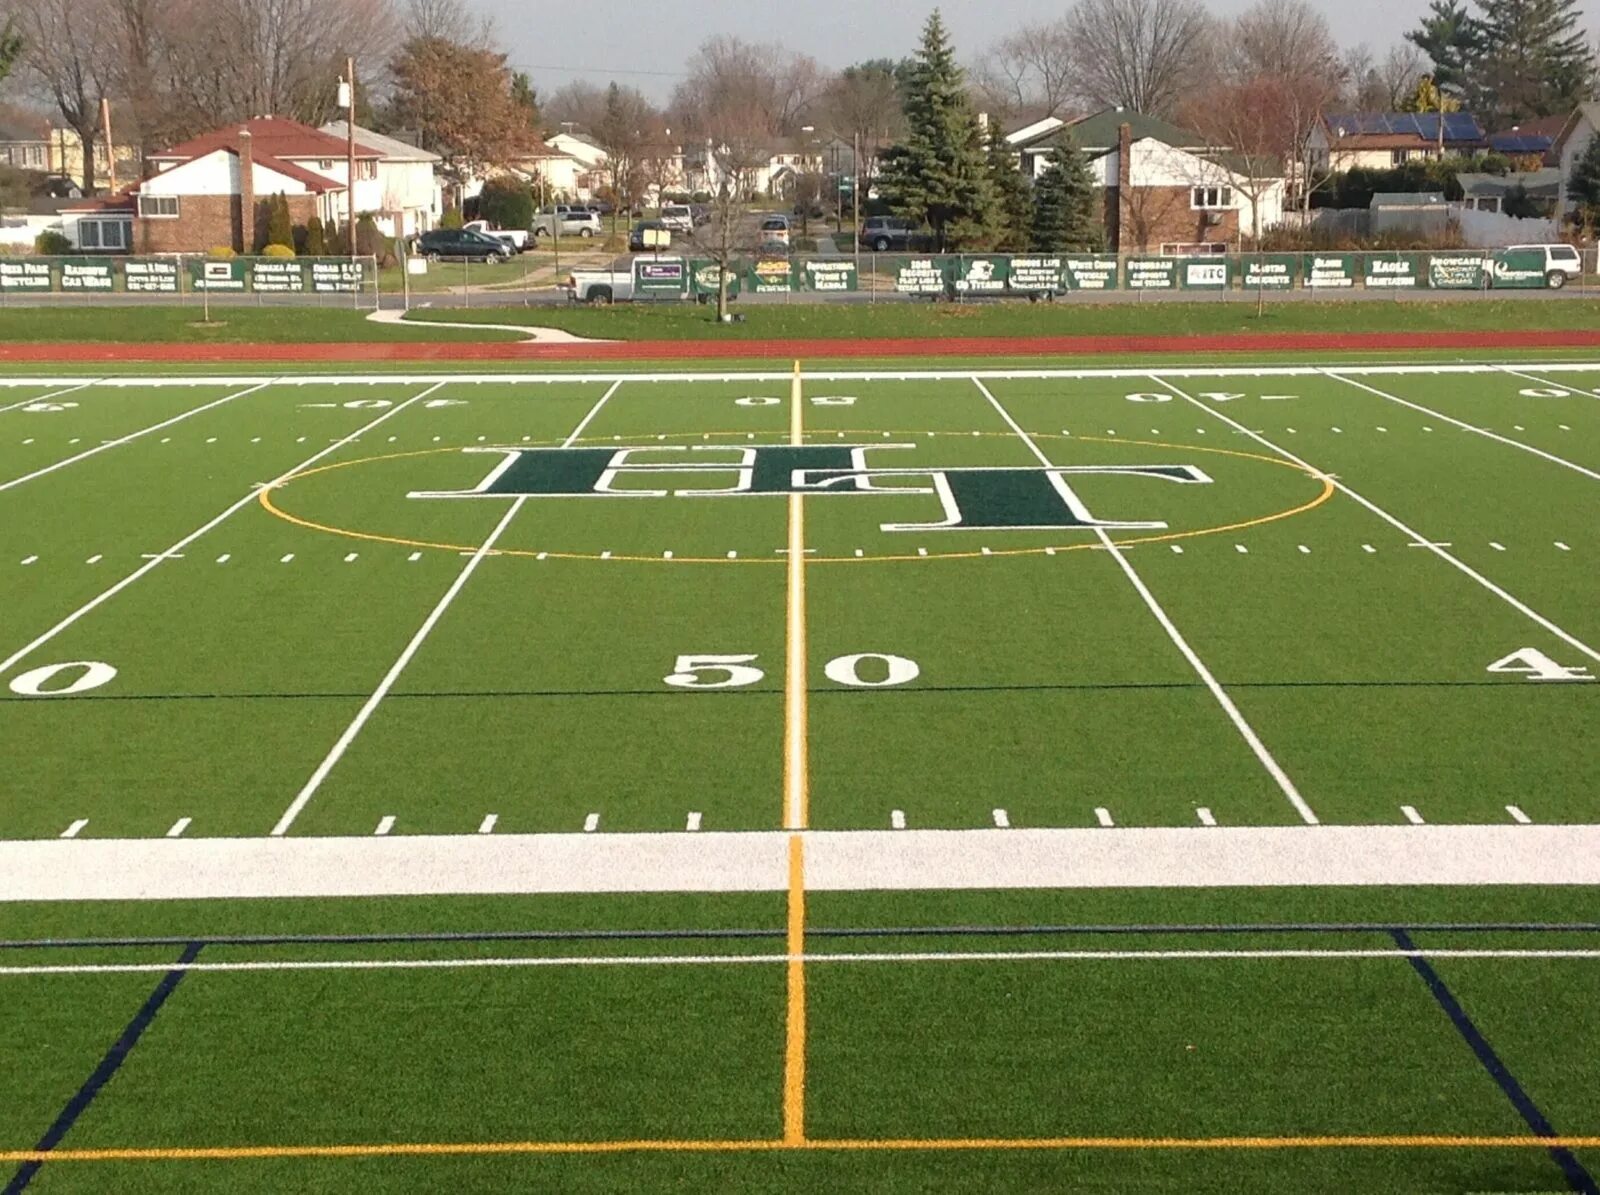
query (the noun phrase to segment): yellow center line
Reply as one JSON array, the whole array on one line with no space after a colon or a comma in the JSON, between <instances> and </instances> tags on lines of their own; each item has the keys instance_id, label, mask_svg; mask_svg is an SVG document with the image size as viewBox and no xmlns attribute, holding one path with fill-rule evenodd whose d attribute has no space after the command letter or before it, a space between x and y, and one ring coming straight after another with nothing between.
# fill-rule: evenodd
<instances>
[{"instance_id":1,"label":"yellow center line","mask_svg":"<svg viewBox=\"0 0 1600 1195\"><path fill-rule=\"evenodd\" d=\"M805 942L805 903L802 832L808 825L808 718L804 508L802 494L790 493L787 572L786 663L784 758L784 826L792 832L788 843L786 1013L783 1107L783 1143L791 1148L805 1142L806 1019ZM802 373L797 359L791 389L790 445L804 444Z\"/></svg>"},{"instance_id":2,"label":"yellow center line","mask_svg":"<svg viewBox=\"0 0 1600 1195\"><path fill-rule=\"evenodd\" d=\"M1360 1149L1433 1150L1500 1149L1600 1149L1600 1136L1329 1135L1321 1136L1116 1137L813 1139L653 1139L592 1141L393 1142L336 1144L197 1147L111 1148L0 1151L0 1164L125 1162L336 1158L657 1153L710 1153L804 1151L1008 1151L1012 1150L1109 1151L1266 1151Z\"/></svg>"}]
</instances>

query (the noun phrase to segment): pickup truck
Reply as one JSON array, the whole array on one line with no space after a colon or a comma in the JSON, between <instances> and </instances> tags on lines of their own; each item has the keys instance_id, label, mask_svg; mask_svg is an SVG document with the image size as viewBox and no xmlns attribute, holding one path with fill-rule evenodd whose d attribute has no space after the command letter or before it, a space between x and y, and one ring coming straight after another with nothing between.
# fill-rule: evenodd
<instances>
[{"instance_id":1,"label":"pickup truck","mask_svg":"<svg viewBox=\"0 0 1600 1195\"><path fill-rule=\"evenodd\" d=\"M528 231L517 229L505 230L493 228L485 220L477 220L466 223L463 227L468 230L490 236L509 245L515 254L525 252L528 247L529 237Z\"/></svg>"},{"instance_id":2,"label":"pickup truck","mask_svg":"<svg viewBox=\"0 0 1600 1195\"><path fill-rule=\"evenodd\" d=\"M629 301L679 301L692 298L701 304L710 301L716 295L718 266L712 262L692 262L680 257L617 258L607 270L573 270L564 284L570 301L598 305ZM740 287L738 273L729 273L729 298L737 297Z\"/></svg>"},{"instance_id":3,"label":"pickup truck","mask_svg":"<svg viewBox=\"0 0 1600 1195\"><path fill-rule=\"evenodd\" d=\"M603 226L599 214L587 208L572 206L559 205L542 209L534 216L532 230L535 238L551 236L593 238L603 234Z\"/></svg>"}]
</instances>

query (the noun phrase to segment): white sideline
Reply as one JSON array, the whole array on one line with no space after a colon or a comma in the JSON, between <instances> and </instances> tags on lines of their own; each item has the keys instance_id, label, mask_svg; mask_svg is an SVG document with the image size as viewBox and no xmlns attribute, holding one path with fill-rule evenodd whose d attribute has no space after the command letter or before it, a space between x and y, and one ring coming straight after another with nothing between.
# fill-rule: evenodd
<instances>
[{"instance_id":1,"label":"white sideline","mask_svg":"<svg viewBox=\"0 0 1600 1195\"><path fill-rule=\"evenodd\" d=\"M1576 472L1593 480L1600 481L1600 473L1556 455L1515 439L1466 422L1434 409L1343 376L1332 370L1324 370L1329 378L1425 414L1483 437L1521 450Z\"/></svg>"},{"instance_id":2,"label":"white sideline","mask_svg":"<svg viewBox=\"0 0 1600 1195\"><path fill-rule=\"evenodd\" d=\"M24 646L0 661L0 674L4 673L29 654L134 583L165 561L170 559L240 510L257 500L258 487L236 501L219 514L160 553L151 556L146 562ZM353 432L322 449L277 477L270 485L279 484L354 441L366 432L391 418L445 385L445 381L437 381L415 395L391 408Z\"/></svg>"},{"instance_id":3,"label":"white sideline","mask_svg":"<svg viewBox=\"0 0 1600 1195\"><path fill-rule=\"evenodd\" d=\"M1282 457L1299 465L1318 477L1327 477L1337 490L1353 500L1408 537L1409 542L1430 551L1556 637L1595 661L1600 661L1600 652L1542 615L1444 548L1355 491L1342 481L1316 468L1297 456L1218 410L1208 406L1155 373L1148 373L1148 377L1158 385L1165 386L1191 404Z\"/></svg>"},{"instance_id":4,"label":"white sideline","mask_svg":"<svg viewBox=\"0 0 1600 1195\"><path fill-rule=\"evenodd\" d=\"M50 401L89 387L96 384L99 379L91 379L80 383L53 390L0 407L0 415L35 403Z\"/></svg>"},{"instance_id":5,"label":"white sideline","mask_svg":"<svg viewBox=\"0 0 1600 1195\"><path fill-rule=\"evenodd\" d=\"M493 553L494 547L529 498L519 495L472 555L354 717L272 828L271 836L286 836L302 812L370 719L485 558ZM619 387L618 382L607 389L562 444L566 448L574 443Z\"/></svg>"},{"instance_id":6,"label":"white sideline","mask_svg":"<svg viewBox=\"0 0 1600 1195\"><path fill-rule=\"evenodd\" d=\"M1204 662L1189 644L1131 564L1103 528L1095 527L1095 532L1103 549L1111 555L1156 620L1216 701L1257 759L1304 822L1309 825L1317 824L1318 818L1285 772ZM974 378L974 382L995 410L1040 462L1048 467L1053 463L996 398L982 380Z\"/></svg>"},{"instance_id":7,"label":"white sideline","mask_svg":"<svg viewBox=\"0 0 1600 1195\"><path fill-rule=\"evenodd\" d=\"M172 426L189 418L260 390L271 384L270 379L246 387L157 423L115 439L105 441L95 447L0 484L1 493L111 449L125 445L153 432Z\"/></svg>"},{"instance_id":8,"label":"white sideline","mask_svg":"<svg viewBox=\"0 0 1600 1195\"><path fill-rule=\"evenodd\" d=\"M1159 888L1433 885L1600 885L1600 825L1450 825L1332 826L930 830L805 832L806 891ZM88 839L0 842L0 902L561 893L783 892L789 887L789 832L701 833L313 837Z\"/></svg>"}]
</instances>

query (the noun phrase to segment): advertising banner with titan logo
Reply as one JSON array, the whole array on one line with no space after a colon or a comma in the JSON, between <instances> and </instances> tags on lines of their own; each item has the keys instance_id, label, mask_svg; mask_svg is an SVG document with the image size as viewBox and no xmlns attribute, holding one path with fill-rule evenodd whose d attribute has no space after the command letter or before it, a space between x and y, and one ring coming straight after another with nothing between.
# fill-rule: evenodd
<instances>
[{"instance_id":1,"label":"advertising banner with titan logo","mask_svg":"<svg viewBox=\"0 0 1600 1195\"><path fill-rule=\"evenodd\" d=\"M1300 259L1297 254L1279 254L1244 258L1242 265L1242 285L1247 290L1290 289L1294 287L1298 278Z\"/></svg>"},{"instance_id":2,"label":"advertising banner with titan logo","mask_svg":"<svg viewBox=\"0 0 1600 1195\"><path fill-rule=\"evenodd\" d=\"M1202 289L1221 290L1228 289L1231 280L1230 261L1227 257L1183 260L1181 264L1182 289Z\"/></svg>"},{"instance_id":3,"label":"advertising banner with titan logo","mask_svg":"<svg viewBox=\"0 0 1600 1195\"><path fill-rule=\"evenodd\" d=\"M1303 259L1303 287L1310 289L1350 289L1354 287L1359 273L1357 254L1316 253L1305 255Z\"/></svg>"},{"instance_id":4,"label":"advertising banner with titan logo","mask_svg":"<svg viewBox=\"0 0 1600 1195\"><path fill-rule=\"evenodd\" d=\"M1063 278L1068 290L1115 290L1118 285L1118 257L1112 253L1091 255L1070 255L1065 258Z\"/></svg>"},{"instance_id":5,"label":"advertising banner with titan logo","mask_svg":"<svg viewBox=\"0 0 1600 1195\"><path fill-rule=\"evenodd\" d=\"M948 265L953 289L958 297L1001 294L1006 293L1012 259L1008 257L985 256L981 257L960 257L952 260Z\"/></svg>"},{"instance_id":6,"label":"advertising banner with titan logo","mask_svg":"<svg viewBox=\"0 0 1600 1195\"><path fill-rule=\"evenodd\" d=\"M1128 258L1125 268L1126 287L1131 290L1143 290L1147 289L1170 290L1178 288L1178 260L1170 258Z\"/></svg>"},{"instance_id":7,"label":"advertising banner with titan logo","mask_svg":"<svg viewBox=\"0 0 1600 1195\"><path fill-rule=\"evenodd\" d=\"M1418 255L1388 255L1368 254L1363 257L1363 286L1368 289L1402 289L1415 288L1420 285L1423 277Z\"/></svg>"}]
</instances>

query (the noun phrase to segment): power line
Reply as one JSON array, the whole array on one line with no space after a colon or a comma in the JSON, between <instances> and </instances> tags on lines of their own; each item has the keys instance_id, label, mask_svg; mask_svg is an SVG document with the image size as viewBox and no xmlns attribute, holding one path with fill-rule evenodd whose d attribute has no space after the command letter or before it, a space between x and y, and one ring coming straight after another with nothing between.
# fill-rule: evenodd
<instances>
[{"instance_id":1,"label":"power line","mask_svg":"<svg viewBox=\"0 0 1600 1195\"><path fill-rule=\"evenodd\" d=\"M600 68L512 63L513 69L530 73L535 71L564 73L594 76L605 76L624 75L675 78L689 78L689 72L615 68Z\"/></svg>"}]
</instances>

